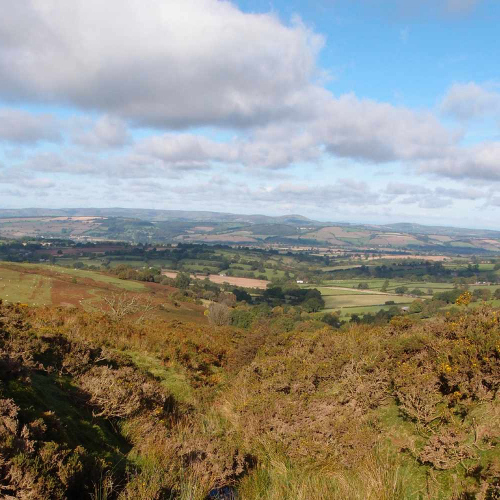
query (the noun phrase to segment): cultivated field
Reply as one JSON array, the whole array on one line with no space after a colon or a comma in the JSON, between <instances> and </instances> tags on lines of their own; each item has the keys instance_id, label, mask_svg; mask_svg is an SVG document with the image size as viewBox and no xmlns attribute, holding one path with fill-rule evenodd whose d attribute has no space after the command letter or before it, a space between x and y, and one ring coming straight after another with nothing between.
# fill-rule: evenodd
<instances>
[{"instance_id":1,"label":"cultivated field","mask_svg":"<svg viewBox=\"0 0 500 500\"><path fill-rule=\"evenodd\" d=\"M34 217L30 218L0 218L0 235L10 238L31 237L35 237L43 235L58 236L65 236L70 234L74 237L80 236L90 230L98 227L104 218L102 217Z\"/></svg>"},{"instance_id":2,"label":"cultivated field","mask_svg":"<svg viewBox=\"0 0 500 500\"><path fill-rule=\"evenodd\" d=\"M192 274L191 277L195 279L199 279L202 280L208 277L209 280L217 284L227 283L235 286L247 288L266 289L270 281L257 279L248 278L224 276L216 274L204 275L200 275ZM162 271L162 275L175 279L178 273L174 271Z\"/></svg>"}]
</instances>

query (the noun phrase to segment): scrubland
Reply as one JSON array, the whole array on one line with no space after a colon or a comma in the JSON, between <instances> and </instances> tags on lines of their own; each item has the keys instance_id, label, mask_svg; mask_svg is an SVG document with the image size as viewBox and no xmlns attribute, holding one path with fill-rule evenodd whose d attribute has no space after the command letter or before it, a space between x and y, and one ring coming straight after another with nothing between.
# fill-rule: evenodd
<instances>
[{"instance_id":1,"label":"scrubland","mask_svg":"<svg viewBox=\"0 0 500 500\"><path fill-rule=\"evenodd\" d=\"M259 321L247 330L180 321L118 319L104 313L65 308L2 304L0 308L0 488L3 498L185 499L226 498L260 499L371 499L498 498L500 494L500 401L500 313L488 307L462 308L454 315L422 322L405 316L394 318L388 326L353 325L336 331L316 321L292 321L277 307L271 319Z\"/></svg>"}]
</instances>

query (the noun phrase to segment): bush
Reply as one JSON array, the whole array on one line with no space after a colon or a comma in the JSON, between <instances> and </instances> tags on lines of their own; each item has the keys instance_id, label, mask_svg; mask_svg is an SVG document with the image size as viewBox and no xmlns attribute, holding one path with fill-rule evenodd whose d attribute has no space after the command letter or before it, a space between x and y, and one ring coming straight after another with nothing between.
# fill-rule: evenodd
<instances>
[{"instance_id":1,"label":"bush","mask_svg":"<svg viewBox=\"0 0 500 500\"><path fill-rule=\"evenodd\" d=\"M208 317L211 324L218 326L230 325L231 315L231 309L224 304L220 303L210 303L208 310Z\"/></svg>"}]
</instances>

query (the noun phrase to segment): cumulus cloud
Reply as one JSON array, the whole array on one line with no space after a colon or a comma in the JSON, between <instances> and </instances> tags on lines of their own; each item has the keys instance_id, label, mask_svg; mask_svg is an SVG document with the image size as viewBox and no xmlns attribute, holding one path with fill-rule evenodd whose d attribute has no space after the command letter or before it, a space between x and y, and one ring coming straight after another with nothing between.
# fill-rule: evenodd
<instances>
[{"instance_id":1,"label":"cumulus cloud","mask_svg":"<svg viewBox=\"0 0 500 500\"><path fill-rule=\"evenodd\" d=\"M18 168L23 170L56 174L63 173L80 176L99 177L106 177L115 179L130 178L136 179L156 177L161 178L181 178L185 173L210 170L210 165L202 162L183 160L176 162L164 162L148 156L132 153L109 155L104 157L99 155L83 153L81 151L69 149L57 152L36 152L32 154L23 162L18 164Z\"/></svg>"},{"instance_id":2,"label":"cumulus cloud","mask_svg":"<svg viewBox=\"0 0 500 500\"><path fill-rule=\"evenodd\" d=\"M166 2L159 0L109 0L104 3L97 0L75 0L69 4L63 0L17 0L0 19L0 97L7 99L73 105L85 110L99 110L104 114L94 125L74 135L74 143L88 149L117 148L129 143L130 137L124 119L137 124L169 129L207 125L240 129L240 135L231 141L220 143L190 134L180 135L166 134L144 141L135 152L144 162L170 168L207 168L213 161L262 168L283 168L299 162L317 162L325 152L336 156L371 162L411 161L443 157L456 140L431 113L416 112L348 94L336 98L315 80L319 72L315 60L324 40L297 20L287 26L272 14L247 14L228 1L210 0L184 0L180 2Z\"/></svg>"},{"instance_id":3,"label":"cumulus cloud","mask_svg":"<svg viewBox=\"0 0 500 500\"><path fill-rule=\"evenodd\" d=\"M318 121L315 130L324 139L327 150L335 155L355 158L378 162L385 162L397 160L409 160L440 157L454 144L455 139L439 122L431 113L421 113L370 100L361 100L350 94L337 99L333 99L325 109L325 113Z\"/></svg>"},{"instance_id":4,"label":"cumulus cloud","mask_svg":"<svg viewBox=\"0 0 500 500\"><path fill-rule=\"evenodd\" d=\"M311 83L317 75L316 56L323 44L323 38L309 30L298 19L288 27L272 14L246 14L228 1L210 0L184 0L180 2L166 2L162 0L106 0L74 0L69 3L64 0L17 0L0 16L0 96L5 99L41 102L67 103L85 109L99 110L131 119L142 124L174 128L203 125L244 126L268 122L282 117L308 115L308 101L316 99L320 89Z\"/></svg>"},{"instance_id":5,"label":"cumulus cloud","mask_svg":"<svg viewBox=\"0 0 500 500\"><path fill-rule=\"evenodd\" d=\"M42 141L55 142L59 142L62 138L60 130L61 126L59 122L53 115L45 113L38 114L32 113L22 110L10 108L2 108L0 111L0 141L21 144L25 145L30 144L35 144Z\"/></svg>"},{"instance_id":6,"label":"cumulus cloud","mask_svg":"<svg viewBox=\"0 0 500 500\"><path fill-rule=\"evenodd\" d=\"M220 203L239 206L246 205L250 207L260 206L267 207L311 207L315 209L322 208L344 206L364 206L375 205L382 202L380 195L371 189L368 184L350 179L340 179L335 182L322 185L312 184L306 185L297 182L281 183L274 185L263 185L253 188L245 184L231 182L221 186L210 181L203 183L197 183L189 185L177 186L174 192L183 200L194 201L202 196L206 199L213 199Z\"/></svg>"},{"instance_id":7,"label":"cumulus cloud","mask_svg":"<svg viewBox=\"0 0 500 500\"><path fill-rule=\"evenodd\" d=\"M442 100L440 107L442 112L455 118L462 120L467 120L499 114L500 110L500 93L490 90L485 85L480 85L474 82L468 83L457 83L452 86Z\"/></svg>"},{"instance_id":8,"label":"cumulus cloud","mask_svg":"<svg viewBox=\"0 0 500 500\"><path fill-rule=\"evenodd\" d=\"M104 149L115 148L127 145L131 142L131 135L125 122L115 117L104 115L97 120L90 128L76 133L73 139L74 143L87 148L99 150Z\"/></svg>"},{"instance_id":9,"label":"cumulus cloud","mask_svg":"<svg viewBox=\"0 0 500 500\"><path fill-rule=\"evenodd\" d=\"M405 161L441 157L454 147L455 139L431 113L419 113L370 100L361 100L349 93L337 99L332 96L325 101L321 111L305 124L288 121L254 128L246 134L227 142L219 142L191 134L167 134L151 137L142 141L137 148L139 153L149 155L166 162L188 161L237 163L249 167L272 168L283 168L299 162L317 162L325 152L338 157L352 158L363 161L379 163L401 160Z\"/></svg>"},{"instance_id":10,"label":"cumulus cloud","mask_svg":"<svg viewBox=\"0 0 500 500\"><path fill-rule=\"evenodd\" d=\"M325 40L295 19L289 26L272 14L244 14L233 2L217 0L185 0L176 3L159 0L72 0L16 0L0 18L0 98L6 101L69 105L85 111L97 111L97 119L84 118L70 130L71 141L56 152L35 152L18 161L22 169L39 172L122 178L179 178L192 172L208 172L218 164L254 168L279 169L302 163L318 162L327 155L375 164L394 162L416 167L420 173L456 178L500 179L500 145L493 142L467 148L458 147L460 138L449 131L432 113L416 111L347 94L336 96L322 87L316 58ZM0 140L24 144L61 140L60 123L50 115L9 109L0 111ZM454 85L442 101L441 111L465 120L500 109L499 95L487 87L472 83ZM272 195L304 200L309 196L319 199L366 196L374 202L378 199L371 191L333 185L314 191L282 184ZM207 126L232 130L234 137L218 141L199 134L199 127ZM393 185L384 196L425 196L426 190ZM456 11L474 7L473 0L442 0L435 5ZM146 126L146 137L133 144L129 127ZM454 198L441 192L439 199ZM251 193L265 198L269 193ZM411 2L393 0L403 6Z\"/></svg>"},{"instance_id":11,"label":"cumulus cloud","mask_svg":"<svg viewBox=\"0 0 500 500\"><path fill-rule=\"evenodd\" d=\"M456 148L444 158L425 161L419 163L419 171L422 173L429 173L456 179L476 179L494 181L500 181L500 142L487 142L465 148Z\"/></svg>"}]
</instances>

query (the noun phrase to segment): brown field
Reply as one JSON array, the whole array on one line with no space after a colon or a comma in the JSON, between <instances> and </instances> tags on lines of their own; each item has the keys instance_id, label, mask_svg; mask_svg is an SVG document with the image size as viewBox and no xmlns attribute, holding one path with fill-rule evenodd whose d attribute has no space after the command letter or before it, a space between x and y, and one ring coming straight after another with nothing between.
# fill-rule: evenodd
<instances>
[{"instance_id":1,"label":"brown field","mask_svg":"<svg viewBox=\"0 0 500 500\"><path fill-rule=\"evenodd\" d=\"M210 281L211 281L217 284L227 283L231 285L248 288L262 289L266 289L270 281L257 279L237 277L223 276L215 274L207 275L201 275L191 274L192 278L204 280L207 276ZM175 271L162 271L162 274L170 278L175 278L179 274Z\"/></svg>"}]
</instances>

